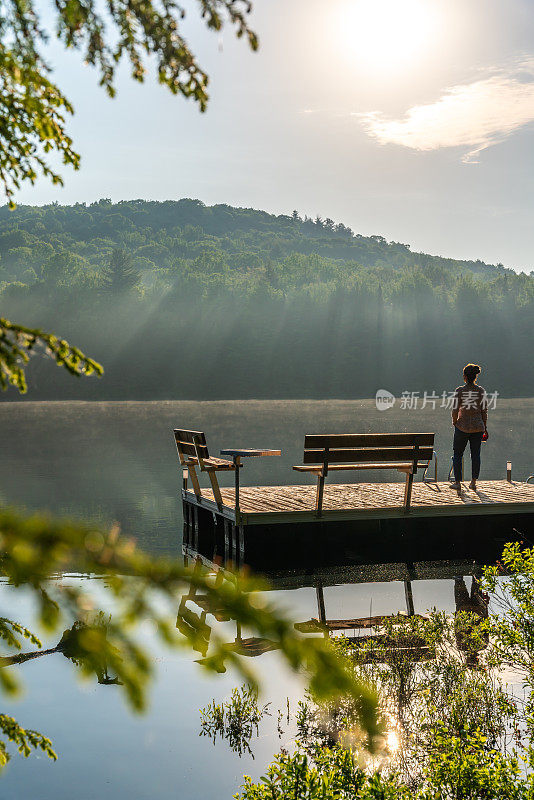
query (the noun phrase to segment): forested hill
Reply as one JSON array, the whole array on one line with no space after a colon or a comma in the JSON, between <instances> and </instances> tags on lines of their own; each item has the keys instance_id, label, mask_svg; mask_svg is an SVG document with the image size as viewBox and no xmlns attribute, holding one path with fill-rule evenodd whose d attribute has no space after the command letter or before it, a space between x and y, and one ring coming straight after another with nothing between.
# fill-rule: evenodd
<instances>
[{"instance_id":1,"label":"forested hill","mask_svg":"<svg viewBox=\"0 0 534 800\"><path fill-rule=\"evenodd\" d=\"M534 395L534 372L528 367L534 321L534 276L477 261L462 261L412 252L407 245L387 241L380 236L364 237L329 219L302 219L299 214L280 216L222 205L206 207L198 200L101 202L88 205L0 208L0 316L58 333L103 363L107 373L102 380L76 381L36 358L30 367L30 398L98 398L107 399L285 397L370 397L381 387L394 391L440 391L458 384L459 369L468 360L483 364L485 386L506 395ZM0 399L15 399L12 389Z\"/></svg>"},{"instance_id":2,"label":"forested hill","mask_svg":"<svg viewBox=\"0 0 534 800\"><path fill-rule=\"evenodd\" d=\"M387 241L381 236L363 236L328 218L301 218L296 210L292 216L276 216L259 210L235 208L226 205L206 206L198 200L185 199L178 201L154 202L140 200L112 203L108 200L71 206L50 205L42 207L20 206L13 212L5 206L0 209L0 280L29 282L45 276L47 260L56 258L52 269L56 270L57 257L76 256L69 268L75 280L99 280L93 271L107 265L112 247L125 247L135 260L135 267L142 271L177 270L184 266L184 259L208 257L212 273L223 267L251 270L298 255L317 255L346 263L348 269L355 265L392 268L419 267L433 271L437 268L457 271L468 271L481 277L492 278L509 272L501 265L489 265L479 261L462 261L412 252L408 245Z\"/></svg>"}]
</instances>

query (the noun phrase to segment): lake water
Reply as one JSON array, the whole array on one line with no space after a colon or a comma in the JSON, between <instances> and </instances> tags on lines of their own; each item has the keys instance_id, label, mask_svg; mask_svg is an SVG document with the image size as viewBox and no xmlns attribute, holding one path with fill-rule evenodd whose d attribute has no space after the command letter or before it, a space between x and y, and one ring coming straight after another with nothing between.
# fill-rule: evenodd
<instances>
[{"instance_id":1,"label":"lake water","mask_svg":"<svg viewBox=\"0 0 534 800\"><path fill-rule=\"evenodd\" d=\"M290 469L302 459L303 434L324 432L435 431L440 481L449 473L452 437L449 413L443 409L377 411L374 401L279 401L60 403L0 402L0 503L95 520L106 526L116 521L149 552L180 556L182 539L181 476L172 435L173 426L205 431L212 454L217 455L221 447L254 446L282 449L282 458L251 459L242 470L242 484L288 484L308 481ZM153 651L158 671L147 715L135 716L127 709L117 687L78 682L71 664L59 653L16 667L27 688L23 699L3 704L22 724L48 734L61 758L56 764L36 755L27 760L15 756L0 779L0 797L66 800L156 800L178 797L188 800L220 800L237 792L244 772L258 777L280 745L276 732L276 708L301 697L301 683L286 671L275 652L253 660L263 684L265 699L272 701L274 710L253 747L256 758L231 755L223 742L214 746L199 734L199 709L215 698L219 703L239 681L230 673L215 679L202 674L192 655L167 652L154 644L147 629L146 641ZM403 566L381 568L379 562L388 563L388 553L382 553L371 570L350 571L342 564L323 579L328 618L342 618L394 612L406 608L403 580L408 576ZM490 441L483 446L482 478L505 478L506 460L512 460L514 479L523 480L534 471L532 448L534 399L500 400L489 418ZM451 565L419 564L409 577L424 578L413 582L415 612L435 606L448 612L454 610L453 575L462 554L451 549ZM312 575L295 588L276 591L273 596L299 620L318 615ZM27 598L2 587L2 613L29 624L33 619ZM224 476L220 483L231 482L232 476ZM403 479L394 472L388 480Z\"/></svg>"}]
</instances>

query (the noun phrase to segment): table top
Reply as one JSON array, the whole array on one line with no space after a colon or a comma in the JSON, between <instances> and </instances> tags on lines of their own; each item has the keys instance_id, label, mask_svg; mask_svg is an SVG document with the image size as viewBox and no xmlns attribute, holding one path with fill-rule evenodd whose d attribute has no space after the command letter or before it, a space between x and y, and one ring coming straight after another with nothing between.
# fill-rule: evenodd
<instances>
[{"instance_id":1,"label":"table top","mask_svg":"<svg viewBox=\"0 0 534 800\"><path fill-rule=\"evenodd\" d=\"M221 449L220 454L224 456L243 457L277 456L281 456L281 450L271 449L241 448L237 448L233 449Z\"/></svg>"}]
</instances>

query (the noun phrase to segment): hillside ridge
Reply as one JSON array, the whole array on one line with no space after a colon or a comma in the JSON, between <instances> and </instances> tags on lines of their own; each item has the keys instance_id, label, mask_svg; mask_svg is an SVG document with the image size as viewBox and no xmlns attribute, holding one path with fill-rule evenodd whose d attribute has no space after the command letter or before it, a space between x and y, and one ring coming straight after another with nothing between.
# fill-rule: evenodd
<instances>
[{"instance_id":1,"label":"hillside ridge","mask_svg":"<svg viewBox=\"0 0 534 800\"><path fill-rule=\"evenodd\" d=\"M172 266L172 260L185 254L177 239L187 243L219 244L231 261L233 256L237 267L242 266L244 253L278 261L292 254L315 255L368 267L402 268L411 267L436 267L448 270L467 271L484 280L515 272L499 264L489 264L480 260L457 259L414 251L406 244L387 240L380 235L364 236L331 219L301 217L296 211L291 215L275 215L258 209L234 207L226 204L206 205L199 200L184 198L166 201L128 200L113 203L105 198L90 204L30 206L21 205L13 212L6 206L0 207L0 280L27 282L24 271L16 268L21 265L33 267L49 254L68 251L96 266L101 266L114 246L125 247L139 260L137 267L144 270ZM252 257L249 267L256 266Z\"/></svg>"}]
</instances>

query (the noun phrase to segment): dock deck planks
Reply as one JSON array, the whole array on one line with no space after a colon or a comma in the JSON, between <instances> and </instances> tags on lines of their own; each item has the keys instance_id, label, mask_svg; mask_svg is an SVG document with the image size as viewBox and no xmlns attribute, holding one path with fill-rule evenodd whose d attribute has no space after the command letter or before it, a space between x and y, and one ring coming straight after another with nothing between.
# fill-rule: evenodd
<instances>
[{"instance_id":1,"label":"dock deck planks","mask_svg":"<svg viewBox=\"0 0 534 800\"><path fill-rule=\"evenodd\" d=\"M508 510L534 511L534 484L502 481L479 481L476 493L469 489L466 481L459 496L448 482L430 483L417 483L413 485L411 516L443 514L453 516L465 513L493 514L504 513ZM324 489L323 512L327 518L331 511L353 517L360 515L403 514L404 483L388 483L328 484ZM298 515L303 513L307 516L315 512L316 490L314 486L299 485L295 486L272 486L240 487L240 512L252 522L255 515ZM234 512L234 488L220 488L225 510ZM214 503L212 490L202 489L202 499ZM187 491L188 499L196 503L194 495Z\"/></svg>"}]
</instances>

